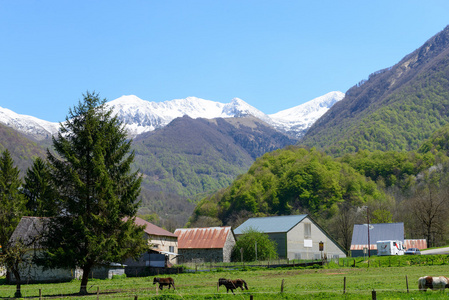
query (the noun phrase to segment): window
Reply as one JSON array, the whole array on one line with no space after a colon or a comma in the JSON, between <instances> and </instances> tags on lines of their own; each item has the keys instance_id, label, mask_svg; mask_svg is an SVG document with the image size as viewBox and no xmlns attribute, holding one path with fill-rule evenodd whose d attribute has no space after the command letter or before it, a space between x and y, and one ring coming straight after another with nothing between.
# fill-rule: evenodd
<instances>
[{"instance_id":1,"label":"window","mask_svg":"<svg viewBox=\"0 0 449 300\"><path fill-rule=\"evenodd\" d=\"M174 252L174 246L169 246L169 252Z\"/></svg>"},{"instance_id":2,"label":"window","mask_svg":"<svg viewBox=\"0 0 449 300\"><path fill-rule=\"evenodd\" d=\"M311 238L311 223L304 223L304 238Z\"/></svg>"}]
</instances>

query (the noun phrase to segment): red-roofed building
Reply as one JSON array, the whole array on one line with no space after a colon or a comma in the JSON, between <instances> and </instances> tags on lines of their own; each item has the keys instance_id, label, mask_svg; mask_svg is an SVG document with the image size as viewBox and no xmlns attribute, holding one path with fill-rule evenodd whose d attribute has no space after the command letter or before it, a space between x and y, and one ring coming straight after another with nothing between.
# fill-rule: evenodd
<instances>
[{"instance_id":1,"label":"red-roofed building","mask_svg":"<svg viewBox=\"0 0 449 300\"><path fill-rule=\"evenodd\" d=\"M230 262L232 250L236 242L234 234L230 226L225 227L190 228L175 229L175 233L178 237L178 252L182 262L189 262L193 261L204 262Z\"/></svg>"},{"instance_id":2,"label":"red-roofed building","mask_svg":"<svg viewBox=\"0 0 449 300\"><path fill-rule=\"evenodd\" d=\"M151 247L150 253L146 253L137 261L129 259L124 263L129 266L140 266L163 267L172 264L177 264L176 259L178 252L178 236L143 219L136 217L134 223L140 226L144 226L145 238Z\"/></svg>"}]
</instances>

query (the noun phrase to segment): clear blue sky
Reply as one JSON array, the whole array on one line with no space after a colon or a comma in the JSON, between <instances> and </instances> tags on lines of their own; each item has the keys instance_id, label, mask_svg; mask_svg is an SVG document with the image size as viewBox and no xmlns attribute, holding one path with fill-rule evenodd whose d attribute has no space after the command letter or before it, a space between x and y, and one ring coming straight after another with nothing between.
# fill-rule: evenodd
<instances>
[{"instance_id":1,"label":"clear blue sky","mask_svg":"<svg viewBox=\"0 0 449 300\"><path fill-rule=\"evenodd\" d=\"M97 1L0 0L0 106L14 111L50 121L63 121L70 107L74 106L86 90L99 92L102 97L113 100L123 95L135 95L143 99L156 102L192 96L227 103L234 97L238 97L268 114L295 106L331 91L345 91L373 72L393 65L449 24L449 1L415 0L394 1L276 0L213 0L197 1L193 0Z\"/></svg>"}]
</instances>

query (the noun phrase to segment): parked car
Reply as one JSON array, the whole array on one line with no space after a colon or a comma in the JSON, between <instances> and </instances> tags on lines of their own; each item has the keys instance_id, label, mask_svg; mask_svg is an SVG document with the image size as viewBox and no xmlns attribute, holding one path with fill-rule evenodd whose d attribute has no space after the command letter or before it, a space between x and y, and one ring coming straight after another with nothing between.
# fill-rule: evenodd
<instances>
[{"instance_id":1,"label":"parked car","mask_svg":"<svg viewBox=\"0 0 449 300\"><path fill-rule=\"evenodd\" d=\"M409 255L420 255L421 253L419 249L417 248L410 248L406 250L404 254Z\"/></svg>"}]
</instances>

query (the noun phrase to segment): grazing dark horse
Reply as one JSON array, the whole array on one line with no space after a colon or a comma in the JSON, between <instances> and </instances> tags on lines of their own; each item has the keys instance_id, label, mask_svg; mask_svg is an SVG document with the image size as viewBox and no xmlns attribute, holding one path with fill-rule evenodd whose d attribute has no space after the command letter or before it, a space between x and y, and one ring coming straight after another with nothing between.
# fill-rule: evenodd
<instances>
[{"instance_id":1,"label":"grazing dark horse","mask_svg":"<svg viewBox=\"0 0 449 300\"><path fill-rule=\"evenodd\" d=\"M228 293L230 289L231 291L234 295L234 291L232 290L239 288L239 286L242 290L243 292L244 288L243 290L243 285L247 291L248 289L248 287L245 281L241 279L231 280L223 278L220 278L219 277L217 290L222 285L226 286L227 292Z\"/></svg>"},{"instance_id":2,"label":"grazing dark horse","mask_svg":"<svg viewBox=\"0 0 449 300\"><path fill-rule=\"evenodd\" d=\"M168 285L168 288L169 290L172 285L175 291L175 288L174 281L171 277L163 278L155 277L153 281L153 284L159 283L159 289L163 290L163 286Z\"/></svg>"},{"instance_id":3,"label":"grazing dark horse","mask_svg":"<svg viewBox=\"0 0 449 300\"><path fill-rule=\"evenodd\" d=\"M434 277L429 276L426 276L419 278L418 282L419 290L421 291L425 291L429 288L432 290L444 290L445 288L449 288L449 278L448 278L444 276Z\"/></svg>"}]
</instances>

